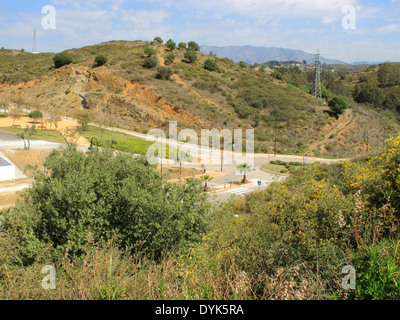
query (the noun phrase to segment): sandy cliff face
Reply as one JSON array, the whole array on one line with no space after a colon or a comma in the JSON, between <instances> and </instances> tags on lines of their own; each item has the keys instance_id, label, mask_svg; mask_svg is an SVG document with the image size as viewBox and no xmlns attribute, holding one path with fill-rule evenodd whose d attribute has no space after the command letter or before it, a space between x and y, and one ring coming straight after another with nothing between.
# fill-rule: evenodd
<instances>
[{"instance_id":1,"label":"sandy cliff face","mask_svg":"<svg viewBox=\"0 0 400 320\"><path fill-rule=\"evenodd\" d=\"M24 106L32 108L38 108L48 113L56 113L62 116L73 116L74 112L84 109L93 110L97 118L102 120L107 125L119 126L137 130L144 130L158 127L164 122L170 120L176 120L190 127L208 127L209 123L185 111L177 108L147 88L114 75L105 67L94 68L70 65L59 69L39 79L13 85L5 84L0 84L0 94L11 101L17 101Z\"/></svg>"}]
</instances>

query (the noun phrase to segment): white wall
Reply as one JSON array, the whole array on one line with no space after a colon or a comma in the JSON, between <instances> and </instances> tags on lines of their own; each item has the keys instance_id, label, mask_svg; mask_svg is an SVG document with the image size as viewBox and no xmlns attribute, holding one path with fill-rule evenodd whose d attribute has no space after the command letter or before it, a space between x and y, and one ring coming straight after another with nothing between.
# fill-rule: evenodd
<instances>
[{"instance_id":1,"label":"white wall","mask_svg":"<svg viewBox=\"0 0 400 320\"><path fill-rule=\"evenodd\" d=\"M8 161L3 158L0 157L0 181L14 180L16 177L15 171L16 171L15 165L12 164Z\"/></svg>"}]
</instances>

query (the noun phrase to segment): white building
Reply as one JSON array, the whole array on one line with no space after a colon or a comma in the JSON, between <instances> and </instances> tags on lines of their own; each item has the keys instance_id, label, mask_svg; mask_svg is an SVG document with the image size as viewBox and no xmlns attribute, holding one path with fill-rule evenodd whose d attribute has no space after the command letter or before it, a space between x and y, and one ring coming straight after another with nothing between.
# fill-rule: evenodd
<instances>
[{"instance_id":1,"label":"white building","mask_svg":"<svg viewBox=\"0 0 400 320\"><path fill-rule=\"evenodd\" d=\"M16 178L16 169L15 165L10 162L2 157L0 157L0 181L4 181L17 179Z\"/></svg>"}]
</instances>

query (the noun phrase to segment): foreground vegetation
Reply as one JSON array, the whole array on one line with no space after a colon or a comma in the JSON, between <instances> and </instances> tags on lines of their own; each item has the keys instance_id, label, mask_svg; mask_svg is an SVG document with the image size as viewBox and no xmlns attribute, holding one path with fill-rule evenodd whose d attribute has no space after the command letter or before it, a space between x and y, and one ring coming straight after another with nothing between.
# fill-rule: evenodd
<instances>
[{"instance_id":1,"label":"foreground vegetation","mask_svg":"<svg viewBox=\"0 0 400 320\"><path fill-rule=\"evenodd\" d=\"M35 173L35 182L15 208L1 212L4 229L0 234L0 252L2 264L0 271L0 297L4 299L400 299L400 262L398 221L400 212L399 168L400 164L400 137L388 140L384 150L376 156L333 165L314 164L307 167L299 166L285 182L274 183L267 189L217 207L211 207L200 181L188 179L184 185L167 183L146 161L126 155L113 156L111 152L91 152L87 155L72 151L53 151L46 161L46 171ZM54 265L57 272L56 290L45 290L41 287L42 269L46 265ZM356 271L356 290L344 290L340 284L344 275L340 272L345 265L352 265Z\"/></svg>"}]
</instances>

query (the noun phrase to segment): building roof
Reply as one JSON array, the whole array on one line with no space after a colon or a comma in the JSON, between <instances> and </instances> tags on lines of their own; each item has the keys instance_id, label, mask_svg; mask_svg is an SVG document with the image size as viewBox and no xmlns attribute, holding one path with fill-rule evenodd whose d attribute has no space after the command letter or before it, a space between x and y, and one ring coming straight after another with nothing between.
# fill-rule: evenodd
<instances>
[{"instance_id":1,"label":"building roof","mask_svg":"<svg viewBox=\"0 0 400 320\"><path fill-rule=\"evenodd\" d=\"M12 166L12 164L8 162L8 161L1 157L0 158L0 167L8 166Z\"/></svg>"}]
</instances>

